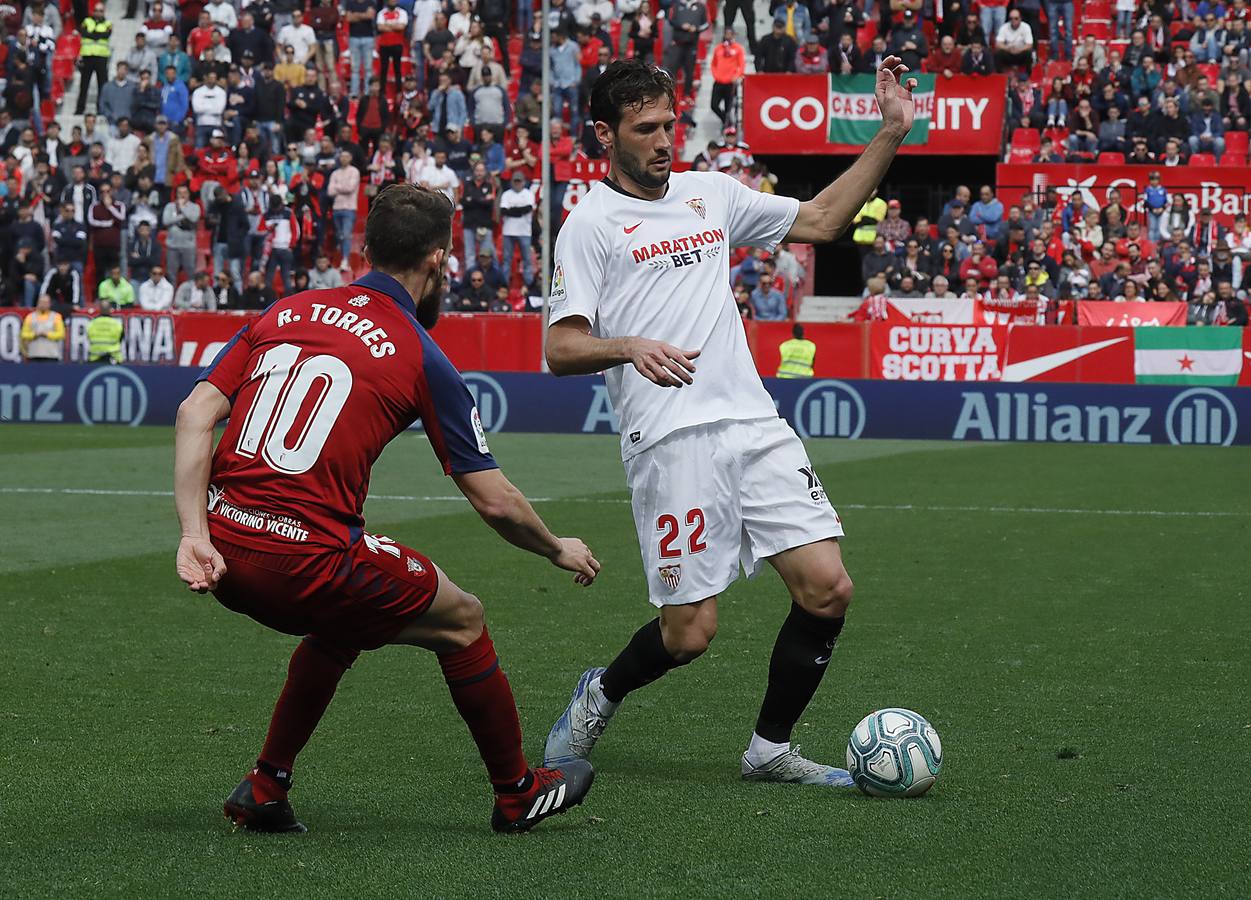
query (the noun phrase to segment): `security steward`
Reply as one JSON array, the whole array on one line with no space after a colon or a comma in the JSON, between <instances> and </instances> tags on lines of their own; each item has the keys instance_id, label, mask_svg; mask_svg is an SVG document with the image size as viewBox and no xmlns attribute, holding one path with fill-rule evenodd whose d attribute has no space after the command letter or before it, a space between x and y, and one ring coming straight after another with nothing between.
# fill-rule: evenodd
<instances>
[{"instance_id":1,"label":"security steward","mask_svg":"<svg viewBox=\"0 0 1251 900\"><path fill-rule=\"evenodd\" d=\"M875 189L865 202L853 220L854 227L852 237L862 260L872 246L877 235L877 225L886 218L887 210L887 203L879 197Z\"/></svg>"},{"instance_id":2,"label":"security steward","mask_svg":"<svg viewBox=\"0 0 1251 900\"><path fill-rule=\"evenodd\" d=\"M779 347L781 360L777 373L777 378L811 378L814 374L813 364L817 348L815 342L805 339L803 325L795 324L792 330L792 338L781 343Z\"/></svg>"},{"instance_id":3,"label":"security steward","mask_svg":"<svg viewBox=\"0 0 1251 900\"><path fill-rule=\"evenodd\" d=\"M98 305L98 315L88 324L86 332L88 340L88 363L116 364L121 362L122 354L122 340L124 328L122 322L112 314L112 304L106 300L99 300Z\"/></svg>"},{"instance_id":4,"label":"security steward","mask_svg":"<svg viewBox=\"0 0 1251 900\"><path fill-rule=\"evenodd\" d=\"M90 81L93 73L96 79L97 95L108 80L108 65L111 53L110 44L113 25L105 16L105 6L103 2L96 2L92 9L92 14L81 21L79 28L82 37L80 49L79 67L80 71L80 84L75 113L80 116L84 114Z\"/></svg>"}]
</instances>

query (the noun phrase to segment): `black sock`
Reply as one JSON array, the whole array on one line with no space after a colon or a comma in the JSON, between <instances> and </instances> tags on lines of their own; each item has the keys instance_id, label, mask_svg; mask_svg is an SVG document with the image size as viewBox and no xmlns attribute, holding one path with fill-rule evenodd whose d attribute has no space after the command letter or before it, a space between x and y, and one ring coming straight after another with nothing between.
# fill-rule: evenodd
<instances>
[{"instance_id":1,"label":"black sock","mask_svg":"<svg viewBox=\"0 0 1251 900\"><path fill-rule=\"evenodd\" d=\"M494 792L498 794L523 794L529 792L534 784L534 776L532 770L528 770L526 774L520 781L515 784L501 785L497 784L493 785Z\"/></svg>"},{"instance_id":2,"label":"black sock","mask_svg":"<svg viewBox=\"0 0 1251 900\"><path fill-rule=\"evenodd\" d=\"M768 683L755 731L763 739L776 743L788 742L795 724L811 700L827 668L832 651L844 624L844 617L826 618L815 616L792 602L791 610L778 635L770 661Z\"/></svg>"},{"instance_id":3,"label":"black sock","mask_svg":"<svg viewBox=\"0 0 1251 900\"><path fill-rule=\"evenodd\" d=\"M290 791L292 784L292 776L290 770L281 769L262 760L258 759L256 763L256 770L270 778L274 781L285 791Z\"/></svg>"},{"instance_id":4,"label":"black sock","mask_svg":"<svg viewBox=\"0 0 1251 900\"><path fill-rule=\"evenodd\" d=\"M671 669L683 664L672 657L663 644L659 617L642 626L633 636L629 643L613 661L600 678L601 689L608 700L615 703L621 702L629 692L655 681Z\"/></svg>"}]
</instances>

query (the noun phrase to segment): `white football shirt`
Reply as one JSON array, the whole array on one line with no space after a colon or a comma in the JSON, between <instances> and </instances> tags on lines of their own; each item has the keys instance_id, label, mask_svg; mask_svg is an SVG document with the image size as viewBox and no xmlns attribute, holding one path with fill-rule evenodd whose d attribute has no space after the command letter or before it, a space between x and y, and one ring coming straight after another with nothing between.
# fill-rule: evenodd
<instances>
[{"instance_id":1,"label":"white football shirt","mask_svg":"<svg viewBox=\"0 0 1251 900\"><path fill-rule=\"evenodd\" d=\"M791 228L800 208L797 200L753 191L727 175L705 171L671 174L667 194L655 202L634 197L605 182L596 182L570 213L558 236L550 300L550 323L577 315L590 321L593 335L606 339L637 336L663 341L681 349L700 349L692 385L666 389L650 382L628 364L606 371L606 386L620 421L623 459L628 459L678 429L722 420L746 420L777 417L776 409L755 368L729 281L730 248L749 244L772 250Z\"/></svg>"}]
</instances>

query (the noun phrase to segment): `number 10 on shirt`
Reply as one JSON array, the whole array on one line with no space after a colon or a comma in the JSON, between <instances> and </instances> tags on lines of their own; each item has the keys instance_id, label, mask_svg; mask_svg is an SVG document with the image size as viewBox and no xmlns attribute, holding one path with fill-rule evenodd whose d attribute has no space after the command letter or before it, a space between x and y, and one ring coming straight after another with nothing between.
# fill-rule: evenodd
<instances>
[{"instance_id":1,"label":"number 10 on shirt","mask_svg":"<svg viewBox=\"0 0 1251 900\"><path fill-rule=\"evenodd\" d=\"M285 342L265 352L259 359L251 379L262 379L262 383L248 411L236 448L241 456L252 458L260 451L263 460L276 471L292 475L304 473L315 465L328 439L332 428L348 398L352 385L352 374L345 362L333 356L321 354L298 361L300 347ZM297 420L314 392L311 408L298 432L291 434Z\"/></svg>"}]
</instances>

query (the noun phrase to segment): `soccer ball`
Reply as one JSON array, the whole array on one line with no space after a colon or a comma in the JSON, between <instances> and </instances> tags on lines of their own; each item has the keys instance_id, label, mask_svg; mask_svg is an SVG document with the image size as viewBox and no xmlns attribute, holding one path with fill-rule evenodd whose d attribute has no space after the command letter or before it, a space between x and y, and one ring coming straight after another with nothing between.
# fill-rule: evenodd
<instances>
[{"instance_id":1,"label":"soccer ball","mask_svg":"<svg viewBox=\"0 0 1251 900\"><path fill-rule=\"evenodd\" d=\"M929 790L937 780L942 764L942 748L938 734L926 719L915 712L900 708L889 708L874 712L862 719L852 732L846 751L847 768L855 783L863 792L872 796L894 796L917 797Z\"/></svg>"}]
</instances>

